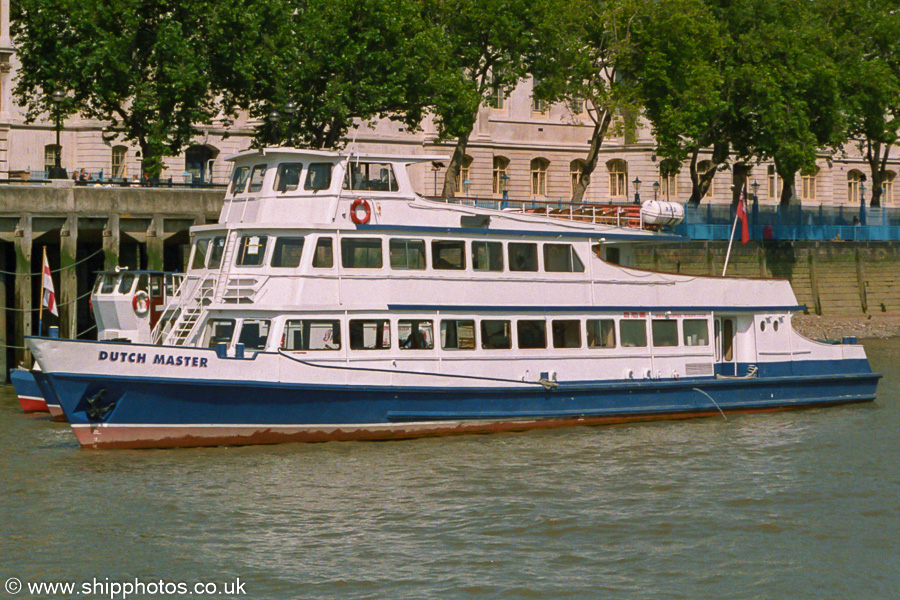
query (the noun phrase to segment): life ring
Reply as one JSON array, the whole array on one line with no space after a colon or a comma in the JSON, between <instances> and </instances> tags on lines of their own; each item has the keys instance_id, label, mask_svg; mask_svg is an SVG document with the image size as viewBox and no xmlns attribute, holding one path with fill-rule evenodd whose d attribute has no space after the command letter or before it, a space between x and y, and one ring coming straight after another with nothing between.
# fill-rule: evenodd
<instances>
[{"instance_id":1,"label":"life ring","mask_svg":"<svg viewBox=\"0 0 900 600\"><path fill-rule=\"evenodd\" d=\"M146 291L139 291L134 295L132 303L134 311L138 317L142 317L148 314L150 307L150 298Z\"/></svg>"},{"instance_id":2,"label":"life ring","mask_svg":"<svg viewBox=\"0 0 900 600\"><path fill-rule=\"evenodd\" d=\"M367 201L362 198L357 198L351 205L350 217L354 224L360 225L361 224L366 224L369 222L371 215L371 210ZM362 215L358 214L361 208Z\"/></svg>"}]
</instances>

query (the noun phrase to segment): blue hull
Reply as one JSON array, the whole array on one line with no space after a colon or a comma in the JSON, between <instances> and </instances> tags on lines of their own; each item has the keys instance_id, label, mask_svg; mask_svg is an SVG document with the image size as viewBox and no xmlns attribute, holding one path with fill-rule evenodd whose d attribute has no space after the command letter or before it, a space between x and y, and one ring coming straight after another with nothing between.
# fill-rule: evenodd
<instances>
[{"instance_id":1,"label":"blue hull","mask_svg":"<svg viewBox=\"0 0 900 600\"><path fill-rule=\"evenodd\" d=\"M866 361L830 361L826 364L810 363L799 369L807 374L745 378L712 378L566 383L552 389L518 388L514 389L315 386L272 383L148 378L144 379L65 374L49 375L52 386L83 447L165 447L365 439L394 439L457 433L519 430L580 424L601 424L654 419L702 417L723 413L781 410L873 401L879 376L870 372Z\"/></svg>"},{"instance_id":2,"label":"blue hull","mask_svg":"<svg viewBox=\"0 0 900 600\"><path fill-rule=\"evenodd\" d=\"M10 369L10 380L14 388L22 406L24 412L28 413L35 412L48 412L48 408L43 395L36 382L32 372L21 368Z\"/></svg>"},{"instance_id":3,"label":"blue hull","mask_svg":"<svg viewBox=\"0 0 900 600\"><path fill-rule=\"evenodd\" d=\"M41 371L36 370L31 372L32 376L46 403L47 409L50 413L54 421L64 422L67 420L55 391L50 383L48 376Z\"/></svg>"}]
</instances>

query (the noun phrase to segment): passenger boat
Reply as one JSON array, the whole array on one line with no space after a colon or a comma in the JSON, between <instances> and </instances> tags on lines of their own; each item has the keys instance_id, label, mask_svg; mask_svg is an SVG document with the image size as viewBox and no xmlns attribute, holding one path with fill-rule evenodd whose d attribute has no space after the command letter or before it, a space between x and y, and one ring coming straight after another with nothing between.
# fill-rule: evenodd
<instances>
[{"instance_id":1,"label":"passenger boat","mask_svg":"<svg viewBox=\"0 0 900 600\"><path fill-rule=\"evenodd\" d=\"M152 328L157 322L163 309L181 282L182 274L145 270L134 271L118 268L114 270L98 272L90 299L90 303L97 327L97 339L104 340L143 343L149 343ZM22 405L24 412L49 412L55 421L65 421L66 417L51 387L41 371L38 363L30 370L20 367L11 371L11 381Z\"/></svg>"},{"instance_id":2,"label":"passenger boat","mask_svg":"<svg viewBox=\"0 0 900 600\"><path fill-rule=\"evenodd\" d=\"M639 212L623 221L621 211L595 207L546 207L509 203L472 206L423 198L414 192L407 169L425 170L436 157L367 155L271 148L238 153L219 223L192 228L192 251L185 279L155 325L152 344L31 338L27 342L59 399L81 445L88 448L138 448L342 440L377 440L696 417L874 401L879 374L872 373L863 348L850 338L843 344L817 343L801 336L791 328L791 315L801 309L787 281L693 276L633 269L632 244L673 238L662 226L644 227Z\"/></svg>"}]
</instances>

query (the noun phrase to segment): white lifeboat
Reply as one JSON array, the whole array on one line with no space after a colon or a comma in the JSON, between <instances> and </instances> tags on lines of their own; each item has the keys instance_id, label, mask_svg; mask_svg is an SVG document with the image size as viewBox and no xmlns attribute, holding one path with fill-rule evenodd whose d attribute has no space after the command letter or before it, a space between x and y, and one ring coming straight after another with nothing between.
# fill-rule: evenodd
<instances>
[{"instance_id":1,"label":"white lifeboat","mask_svg":"<svg viewBox=\"0 0 900 600\"><path fill-rule=\"evenodd\" d=\"M683 222L684 218L684 209L683 205L679 203L654 200L647 200L642 203L640 211L644 225L675 226Z\"/></svg>"}]
</instances>

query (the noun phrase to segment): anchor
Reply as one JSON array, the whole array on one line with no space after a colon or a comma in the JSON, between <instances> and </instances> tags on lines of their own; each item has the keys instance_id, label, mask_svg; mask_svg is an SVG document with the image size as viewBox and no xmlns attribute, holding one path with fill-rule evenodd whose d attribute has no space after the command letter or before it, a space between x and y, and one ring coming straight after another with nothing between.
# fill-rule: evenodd
<instances>
[{"instance_id":1,"label":"anchor","mask_svg":"<svg viewBox=\"0 0 900 600\"><path fill-rule=\"evenodd\" d=\"M86 399L87 406L88 404L87 413L90 419L96 421L102 421L106 416L115 406L117 402L112 402L104 406L100 406L99 404L106 393L106 389L101 389L98 393L93 396Z\"/></svg>"}]
</instances>

